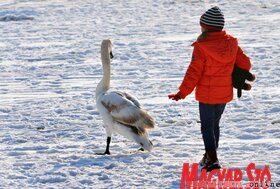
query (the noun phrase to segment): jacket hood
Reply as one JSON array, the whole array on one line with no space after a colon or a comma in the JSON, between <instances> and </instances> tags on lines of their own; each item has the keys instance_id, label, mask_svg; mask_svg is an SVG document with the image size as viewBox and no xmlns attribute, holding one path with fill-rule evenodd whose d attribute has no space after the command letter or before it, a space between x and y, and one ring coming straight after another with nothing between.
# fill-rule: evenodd
<instances>
[{"instance_id":1,"label":"jacket hood","mask_svg":"<svg viewBox=\"0 0 280 189\"><path fill-rule=\"evenodd\" d=\"M229 35L224 31L222 32L209 32L205 38L203 40L195 42L194 45L198 45L202 50L204 53L216 60L220 62L226 63L230 61L235 61L236 55L238 48L238 44L237 39Z\"/></svg>"}]
</instances>

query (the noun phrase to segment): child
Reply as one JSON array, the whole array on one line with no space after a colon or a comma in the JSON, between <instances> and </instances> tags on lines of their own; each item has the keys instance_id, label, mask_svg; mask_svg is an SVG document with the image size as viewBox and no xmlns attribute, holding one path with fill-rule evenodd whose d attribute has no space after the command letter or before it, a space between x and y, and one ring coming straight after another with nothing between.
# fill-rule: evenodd
<instances>
[{"instance_id":1,"label":"child","mask_svg":"<svg viewBox=\"0 0 280 189\"><path fill-rule=\"evenodd\" d=\"M168 95L169 98L176 101L183 99L188 95L196 88L195 92L196 100L199 101L199 110L201 122L201 131L205 149L205 153L199 164L208 171L221 168L220 164L217 157L217 151L219 143L220 130L219 125L220 119L224 111L226 104L232 100L233 98L232 72L235 64L240 68L249 71L251 67L251 64L249 59L238 45L237 39L223 31L224 23L224 15L218 7L213 7L205 12L200 19L200 24L202 33L192 45L194 47L191 62L187 70L181 85L180 85L178 94L172 94Z\"/></svg>"}]
</instances>

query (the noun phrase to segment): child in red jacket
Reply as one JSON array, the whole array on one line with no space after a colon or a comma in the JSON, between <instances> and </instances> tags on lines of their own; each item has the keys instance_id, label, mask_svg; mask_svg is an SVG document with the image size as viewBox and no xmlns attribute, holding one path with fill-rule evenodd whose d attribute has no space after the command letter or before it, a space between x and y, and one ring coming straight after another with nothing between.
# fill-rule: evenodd
<instances>
[{"instance_id":1,"label":"child in red jacket","mask_svg":"<svg viewBox=\"0 0 280 189\"><path fill-rule=\"evenodd\" d=\"M205 149L205 154L199 164L208 171L221 168L217 156L217 151L219 143L220 130L219 126L219 122L227 103L233 99L232 73L235 64L240 68L249 71L251 64L249 59L238 45L237 39L223 31L224 23L224 15L218 7L213 7L205 12L200 19L200 24L202 33L192 45L194 47L191 62L187 70L181 85L180 85L178 94L172 94L168 95L170 99L178 101L178 100L183 99L188 95L196 88L195 92L196 100L199 101L199 108L201 123L201 131Z\"/></svg>"}]
</instances>

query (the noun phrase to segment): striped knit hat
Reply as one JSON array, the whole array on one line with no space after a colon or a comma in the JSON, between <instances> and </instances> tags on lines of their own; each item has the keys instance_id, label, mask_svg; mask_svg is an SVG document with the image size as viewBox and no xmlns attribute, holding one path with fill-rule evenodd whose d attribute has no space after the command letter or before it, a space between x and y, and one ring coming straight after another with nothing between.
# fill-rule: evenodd
<instances>
[{"instance_id":1,"label":"striped knit hat","mask_svg":"<svg viewBox=\"0 0 280 189\"><path fill-rule=\"evenodd\" d=\"M221 10L216 6L208 10L201 16L200 20L200 24L204 29L211 30L216 30L221 31L223 29L225 21L224 20L224 16Z\"/></svg>"}]
</instances>

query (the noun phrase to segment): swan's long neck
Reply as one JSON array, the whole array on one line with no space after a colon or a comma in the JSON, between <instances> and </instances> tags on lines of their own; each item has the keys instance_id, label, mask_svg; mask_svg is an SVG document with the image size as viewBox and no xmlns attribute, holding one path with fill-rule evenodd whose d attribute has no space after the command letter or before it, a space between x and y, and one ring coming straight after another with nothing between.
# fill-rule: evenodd
<instances>
[{"instance_id":1,"label":"swan's long neck","mask_svg":"<svg viewBox=\"0 0 280 189\"><path fill-rule=\"evenodd\" d=\"M96 97L98 97L102 92L106 92L110 87L110 53L108 48L101 48L101 56L103 71L103 77L102 79L97 86L96 91Z\"/></svg>"}]
</instances>

